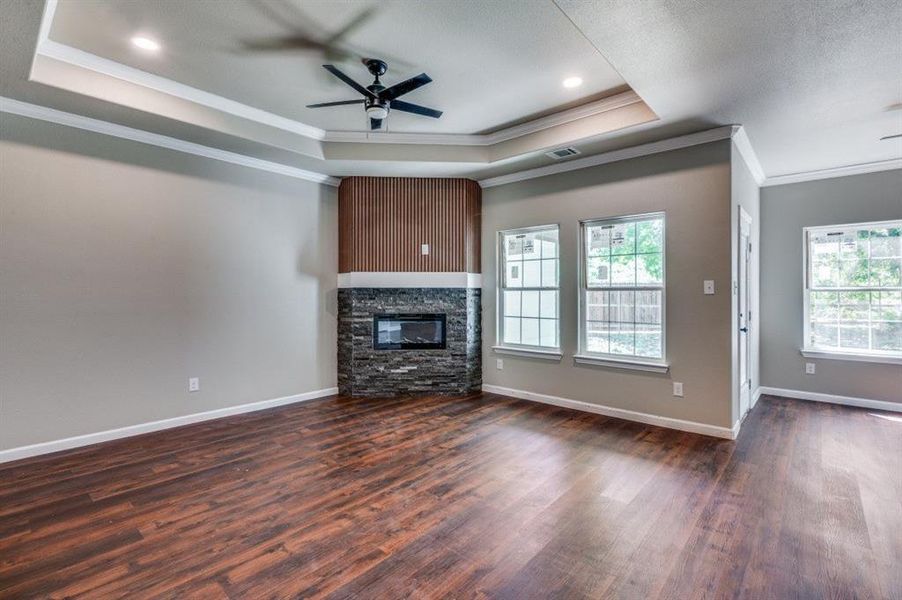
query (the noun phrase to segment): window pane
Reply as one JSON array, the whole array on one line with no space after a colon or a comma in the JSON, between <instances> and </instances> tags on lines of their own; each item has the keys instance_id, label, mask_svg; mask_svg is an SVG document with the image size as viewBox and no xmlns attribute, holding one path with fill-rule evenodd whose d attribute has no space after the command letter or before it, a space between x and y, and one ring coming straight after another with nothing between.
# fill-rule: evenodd
<instances>
[{"instance_id":1,"label":"window pane","mask_svg":"<svg viewBox=\"0 0 902 600\"><path fill-rule=\"evenodd\" d=\"M902 229L882 228L871 230L870 234L870 254L871 258L899 258L902 254Z\"/></svg>"},{"instance_id":2,"label":"window pane","mask_svg":"<svg viewBox=\"0 0 902 600\"><path fill-rule=\"evenodd\" d=\"M828 321L835 322L839 317L839 294L836 292L812 292L810 299L810 313L812 321Z\"/></svg>"},{"instance_id":3,"label":"window pane","mask_svg":"<svg viewBox=\"0 0 902 600\"><path fill-rule=\"evenodd\" d=\"M635 347L634 343L635 333L633 324L612 324L609 329L610 353L621 355L635 355Z\"/></svg>"},{"instance_id":4,"label":"window pane","mask_svg":"<svg viewBox=\"0 0 902 600\"><path fill-rule=\"evenodd\" d=\"M523 261L523 287L541 287L542 285L540 271L540 266L541 262L537 260Z\"/></svg>"},{"instance_id":5,"label":"window pane","mask_svg":"<svg viewBox=\"0 0 902 600\"><path fill-rule=\"evenodd\" d=\"M520 316L521 291L503 291L504 303L504 316Z\"/></svg>"},{"instance_id":6,"label":"window pane","mask_svg":"<svg viewBox=\"0 0 902 600\"><path fill-rule=\"evenodd\" d=\"M550 318L557 319L557 301L558 291L542 291L540 294L540 316L544 318Z\"/></svg>"},{"instance_id":7,"label":"window pane","mask_svg":"<svg viewBox=\"0 0 902 600\"><path fill-rule=\"evenodd\" d=\"M882 322L876 324L873 331L873 350L902 352L902 322Z\"/></svg>"},{"instance_id":8,"label":"window pane","mask_svg":"<svg viewBox=\"0 0 902 600\"><path fill-rule=\"evenodd\" d=\"M663 253L663 219L658 218L637 223L637 253Z\"/></svg>"},{"instance_id":9,"label":"window pane","mask_svg":"<svg viewBox=\"0 0 902 600\"><path fill-rule=\"evenodd\" d=\"M520 344L539 346L539 319L524 318L521 319L522 331Z\"/></svg>"},{"instance_id":10,"label":"window pane","mask_svg":"<svg viewBox=\"0 0 902 600\"><path fill-rule=\"evenodd\" d=\"M598 226L586 226L586 257L606 257L610 256L610 241L613 225L602 225Z\"/></svg>"},{"instance_id":11,"label":"window pane","mask_svg":"<svg viewBox=\"0 0 902 600\"><path fill-rule=\"evenodd\" d=\"M557 321L553 319L540 319L540 345L544 347L558 347L557 338Z\"/></svg>"},{"instance_id":12,"label":"window pane","mask_svg":"<svg viewBox=\"0 0 902 600\"><path fill-rule=\"evenodd\" d=\"M588 257L586 275L587 281L587 285L591 287L598 287L610 285L610 275L611 271L610 262L610 258L604 257Z\"/></svg>"},{"instance_id":13,"label":"window pane","mask_svg":"<svg viewBox=\"0 0 902 600\"><path fill-rule=\"evenodd\" d=\"M608 324L596 321L588 321L586 325L586 343L588 352L602 353L609 354L608 331Z\"/></svg>"},{"instance_id":14,"label":"window pane","mask_svg":"<svg viewBox=\"0 0 902 600\"><path fill-rule=\"evenodd\" d=\"M834 321L832 322L827 321L817 323L812 325L810 334L812 347L819 348L834 348L838 347L838 322Z\"/></svg>"},{"instance_id":15,"label":"window pane","mask_svg":"<svg viewBox=\"0 0 902 600\"><path fill-rule=\"evenodd\" d=\"M895 258L874 258L870 260L870 285L877 287L902 287L902 260Z\"/></svg>"},{"instance_id":16,"label":"window pane","mask_svg":"<svg viewBox=\"0 0 902 600\"><path fill-rule=\"evenodd\" d=\"M637 283L643 285L656 284L660 285L663 284L663 254L643 254L637 256Z\"/></svg>"},{"instance_id":17,"label":"window pane","mask_svg":"<svg viewBox=\"0 0 902 600\"><path fill-rule=\"evenodd\" d=\"M849 349L869 349L869 327L865 324L845 324L841 322L839 329L840 343L840 348Z\"/></svg>"},{"instance_id":18,"label":"window pane","mask_svg":"<svg viewBox=\"0 0 902 600\"><path fill-rule=\"evenodd\" d=\"M623 286L627 285L631 286L636 284L635 269L636 269L635 260L635 256L631 255L619 255L617 256L612 256L612 272L611 277L612 285L619 286Z\"/></svg>"},{"instance_id":19,"label":"window pane","mask_svg":"<svg viewBox=\"0 0 902 600\"><path fill-rule=\"evenodd\" d=\"M507 277L505 283L506 287L522 287L523 265L523 261L516 261L514 262L507 262L506 269Z\"/></svg>"},{"instance_id":20,"label":"window pane","mask_svg":"<svg viewBox=\"0 0 902 600\"><path fill-rule=\"evenodd\" d=\"M558 255L558 231L556 228L552 230L541 231L537 234L540 240L540 254L541 258L556 258Z\"/></svg>"},{"instance_id":21,"label":"window pane","mask_svg":"<svg viewBox=\"0 0 902 600\"><path fill-rule=\"evenodd\" d=\"M520 343L520 319L518 318L505 317L504 322L504 343L512 343L516 344Z\"/></svg>"},{"instance_id":22,"label":"window pane","mask_svg":"<svg viewBox=\"0 0 902 600\"><path fill-rule=\"evenodd\" d=\"M871 309L871 317L873 321L902 321L902 292L883 291L881 292L872 292Z\"/></svg>"},{"instance_id":23,"label":"window pane","mask_svg":"<svg viewBox=\"0 0 902 600\"><path fill-rule=\"evenodd\" d=\"M859 292L842 292L838 293L839 301L838 311L840 320L844 322L855 321L867 321L870 307L870 292L863 291Z\"/></svg>"},{"instance_id":24,"label":"window pane","mask_svg":"<svg viewBox=\"0 0 902 600\"><path fill-rule=\"evenodd\" d=\"M540 291L524 291L522 294L522 316L527 317L532 317L539 318L539 305Z\"/></svg>"},{"instance_id":25,"label":"window pane","mask_svg":"<svg viewBox=\"0 0 902 600\"><path fill-rule=\"evenodd\" d=\"M662 358L662 334L660 326L655 326L636 324L636 355L644 357L655 358Z\"/></svg>"},{"instance_id":26,"label":"window pane","mask_svg":"<svg viewBox=\"0 0 902 600\"><path fill-rule=\"evenodd\" d=\"M636 253L636 222L615 224L611 230L610 245L612 255L631 255Z\"/></svg>"},{"instance_id":27,"label":"window pane","mask_svg":"<svg viewBox=\"0 0 902 600\"><path fill-rule=\"evenodd\" d=\"M557 266L558 262L557 259L543 259L541 262L541 283L542 287L558 287Z\"/></svg>"}]
</instances>

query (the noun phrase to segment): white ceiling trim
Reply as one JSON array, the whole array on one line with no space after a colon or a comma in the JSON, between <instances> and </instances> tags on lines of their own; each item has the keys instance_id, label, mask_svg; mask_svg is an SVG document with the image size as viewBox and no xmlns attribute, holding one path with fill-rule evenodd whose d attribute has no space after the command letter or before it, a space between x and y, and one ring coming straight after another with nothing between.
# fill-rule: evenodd
<instances>
[{"instance_id":1,"label":"white ceiling trim","mask_svg":"<svg viewBox=\"0 0 902 600\"><path fill-rule=\"evenodd\" d=\"M902 158L887 160L812 171L768 177L762 185L766 187L840 177L886 171L898 169L902 170Z\"/></svg>"},{"instance_id":2,"label":"white ceiling trim","mask_svg":"<svg viewBox=\"0 0 902 600\"><path fill-rule=\"evenodd\" d=\"M35 55L40 55L150 89L252 121L320 141L362 143L486 146L493 145L581 119L641 102L641 98L632 90L487 134L374 133L362 132L328 131L239 102L104 58L52 40L48 37L59 0L46 0L39 31Z\"/></svg>"},{"instance_id":3,"label":"white ceiling trim","mask_svg":"<svg viewBox=\"0 0 902 600\"><path fill-rule=\"evenodd\" d=\"M605 164L688 147L731 138L742 127L730 125L712 129L628 148L608 152L561 163L482 180L478 183L484 188L496 186Z\"/></svg>"},{"instance_id":4,"label":"white ceiling trim","mask_svg":"<svg viewBox=\"0 0 902 600\"><path fill-rule=\"evenodd\" d=\"M317 140L323 140L326 134L324 130L265 111L162 77L121 64L48 39L43 41L38 45L37 54L160 92L235 116Z\"/></svg>"},{"instance_id":5,"label":"white ceiling trim","mask_svg":"<svg viewBox=\"0 0 902 600\"><path fill-rule=\"evenodd\" d=\"M435 134L413 133L383 133L326 131L324 142L359 142L405 144L457 145L489 146L541 131L581 119L642 102L641 98L634 91L630 90L596 101L487 134Z\"/></svg>"},{"instance_id":6,"label":"white ceiling trim","mask_svg":"<svg viewBox=\"0 0 902 600\"><path fill-rule=\"evenodd\" d=\"M171 137L53 109L0 96L0 112L18 115L155 146L278 174L332 186L338 186L341 179L323 174L202 145Z\"/></svg>"},{"instance_id":7,"label":"white ceiling trim","mask_svg":"<svg viewBox=\"0 0 902 600\"><path fill-rule=\"evenodd\" d=\"M744 127L740 126L734 133L732 139L738 151L744 160L757 184L760 186L765 182L766 178L757 156L749 140Z\"/></svg>"}]
</instances>

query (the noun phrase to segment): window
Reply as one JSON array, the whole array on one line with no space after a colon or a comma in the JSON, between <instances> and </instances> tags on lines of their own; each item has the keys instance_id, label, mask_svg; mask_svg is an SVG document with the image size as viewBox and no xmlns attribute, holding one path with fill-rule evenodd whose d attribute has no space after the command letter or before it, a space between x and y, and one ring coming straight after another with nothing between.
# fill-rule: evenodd
<instances>
[{"instance_id":1,"label":"window","mask_svg":"<svg viewBox=\"0 0 902 600\"><path fill-rule=\"evenodd\" d=\"M805 228L806 249L804 350L866 355L902 357L902 221Z\"/></svg>"},{"instance_id":2,"label":"window","mask_svg":"<svg viewBox=\"0 0 902 600\"><path fill-rule=\"evenodd\" d=\"M583 252L581 306L581 355L664 363L664 214L658 213L613 219L586 221L582 223L582 244Z\"/></svg>"},{"instance_id":3,"label":"window","mask_svg":"<svg viewBox=\"0 0 902 600\"><path fill-rule=\"evenodd\" d=\"M500 345L557 350L559 345L559 229L557 225L530 228L500 232L499 237L501 261L499 311L498 325Z\"/></svg>"}]
</instances>

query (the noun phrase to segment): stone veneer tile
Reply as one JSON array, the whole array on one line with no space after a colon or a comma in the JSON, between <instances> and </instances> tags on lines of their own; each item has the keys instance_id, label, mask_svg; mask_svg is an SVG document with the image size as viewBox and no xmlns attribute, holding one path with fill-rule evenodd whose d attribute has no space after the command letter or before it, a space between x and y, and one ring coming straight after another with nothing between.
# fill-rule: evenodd
<instances>
[{"instance_id":1,"label":"stone veneer tile","mask_svg":"<svg viewBox=\"0 0 902 600\"><path fill-rule=\"evenodd\" d=\"M426 392L456 394L478 391L481 387L481 290L456 288L343 288L338 291L338 386L341 394L360 396L380 396ZM446 349L430 350L374 350L372 341L373 317L374 313L446 313Z\"/></svg>"}]
</instances>

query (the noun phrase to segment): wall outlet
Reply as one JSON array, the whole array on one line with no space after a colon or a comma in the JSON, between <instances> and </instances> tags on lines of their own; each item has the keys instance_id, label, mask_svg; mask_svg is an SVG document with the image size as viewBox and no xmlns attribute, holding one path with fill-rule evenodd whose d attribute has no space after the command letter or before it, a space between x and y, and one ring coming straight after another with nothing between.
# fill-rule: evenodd
<instances>
[{"instance_id":1,"label":"wall outlet","mask_svg":"<svg viewBox=\"0 0 902 600\"><path fill-rule=\"evenodd\" d=\"M503 359L499 359L496 359L496 368L499 370L503 370L504 366Z\"/></svg>"},{"instance_id":2,"label":"wall outlet","mask_svg":"<svg viewBox=\"0 0 902 600\"><path fill-rule=\"evenodd\" d=\"M424 255L429 255L430 253L430 245L428 244L421 244L421 254Z\"/></svg>"},{"instance_id":3,"label":"wall outlet","mask_svg":"<svg viewBox=\"0 0 902 600\"><path fill-rule=\"evenodd\" d=\"M715 284L714 280L704 280L703 285L703 290L705 295L715 295Z\"/></svg>"},{"instance_id":4,"label":"wall outlet","mask_svg":"<svg viewBox=\"0 0 902 600\"><path fill-rule=\"evenodd\" d=\"M673 382L673 396L679 397L683 397L683 382Z\"/></svg>"},{"instance_id":5,"label":"wall outlet","mask_svg":"<svg viewBox=\"0 0 902 600\"><path fill-rule=\"evenodd\" d=\"M815 374L816 372L816 367L815 363L806 363L805 366L805 373L811 375Z\"/></svg>"},{"instance_id":6,"label":"wall outlet","mask_svg":"<svg viewBox=\"0 0 902 600\"><path fill-rule=\"evenodd\" d=\"M196 392L200 390L199 378L195 377L189 378L188 385L188 392Z\"/></svg>"}]
</instances>

